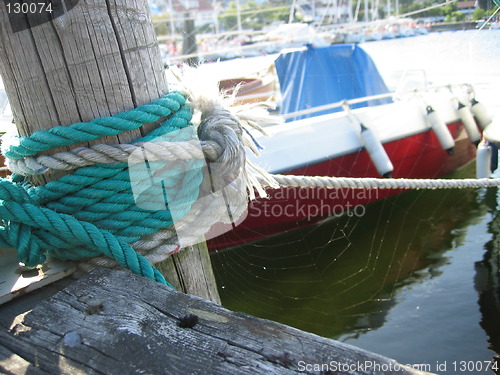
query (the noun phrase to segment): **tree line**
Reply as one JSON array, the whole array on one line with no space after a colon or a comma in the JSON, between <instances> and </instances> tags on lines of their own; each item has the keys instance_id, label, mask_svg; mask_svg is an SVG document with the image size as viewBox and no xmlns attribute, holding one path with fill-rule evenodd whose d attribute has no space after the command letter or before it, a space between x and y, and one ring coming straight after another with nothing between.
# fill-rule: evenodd
<instances>
[{"instance_id":1,"label":"tree line","mask_svg":"<svg viewBox=\"0 0 500 375\"><path fill-rule=\"evenodd\" d=\"M276 22L288 22L290 17L290 11L292 4L292 0L270 0L262 4L258 4L254 0L250 0L240 5L240 11L242 28L248 30L254 30L258 31ZM415 19L435 17L442 17L445 22L454 22L463 21L467 16L463 13L458 11L457 1L441 7L434 8L409 16ZM219 31L232 31L237 30L237 6L235 1L230 1L225 9L220 12L218 16L219 26ZM437 4L431 0L420 1L410 0L399 0L399 15L414 12ZM478 6L472 15L472 19L479 20L489 17L497 8L490 0L479 0ZM154 22L157 35L169 35L170 31L168 17L166 22ZM309 21L300 7L296 7L293 11L293 18L295 22ZM211 24L206 24L198 27L197 33L204 33L215 32L215 25ZM381 5L377 10L379 19L383 19L388 16L385 5ZM363 10L361 9L358 16L359 21L364 19ZM354 9L357 4L353 4ZM165 21L165 16L161 18Z\"/></svg>"}]
</instances>

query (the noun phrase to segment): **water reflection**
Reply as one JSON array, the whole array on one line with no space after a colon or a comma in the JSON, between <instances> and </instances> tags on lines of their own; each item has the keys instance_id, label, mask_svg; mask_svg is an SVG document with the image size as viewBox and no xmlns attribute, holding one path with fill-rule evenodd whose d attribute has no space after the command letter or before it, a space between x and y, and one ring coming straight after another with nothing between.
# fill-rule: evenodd
<instances>
[{"instance_id":1,"label":"water reflection","mask_svg":"<svg viewBox=\"0 0 500 375\"><path fill-rule=\"evenodd\" d=\"M485 244L486 251L482 260L475 263L476 274L474 284L479 296L478 301L482 317L480 324L488 336L491 350L500 353L500 279L500 212L498 209L498 188L490 188L485 191L482 199L482 203L488 210L491 214L493 218L488 226L488 232L493 235L492 239Z\"/></svg>"},{"instance_id":2,"label":"water reflection","mask_svg":"<svg viewBox=\"0 0 500 375\"><path fill-rule=\"evenodd\" d=\"M466 227L475 224L489 210L478 198L479 191L467 190L451 190L447 191L412 191L367 206L365 215L359 218L344 217L328 221L314 227L299 230L252 245L214 254L213 261L224 306L231 309L274 320L325 336L338 338L373 330L383 326L388 313L398 302L398 292L401 288L420 283L440 275L442 266L448 263L447 252L461 244L467 232ZM470 175L472 166L460 172L465 175Z\"/></svg>"}]
</instances>

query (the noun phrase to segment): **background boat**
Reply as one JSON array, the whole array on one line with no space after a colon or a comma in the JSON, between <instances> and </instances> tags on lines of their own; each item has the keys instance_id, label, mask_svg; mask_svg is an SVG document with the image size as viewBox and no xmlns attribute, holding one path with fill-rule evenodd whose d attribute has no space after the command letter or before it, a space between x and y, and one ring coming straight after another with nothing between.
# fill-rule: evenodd
<instances>
[{"instance_id":1,"label":"background boat","mask_svg":"<svg viewBox=\"0 0 500 375\"><path fill-rule=\"evenodd\" d=\"M474 122L475 139L469 138L457 110L459 101L470 107L471 86L427 88L427 82L411 82L412 90L408 91L408 82L402 85L407 87L401 92L391 93L368 55L357 45L337 45L323 48L310 47L280 53L265 60L265 74L271 75L275 71L279 79L280 95L279 108L287 123L266 128L269 138L254 134L257 141L264 149L261 155L253 161L270 172L297 175L351 177L376 177L392 175L397 178L436 178L448 174L475 158L475 145L481 137ZM309 225L333 215L340 215L348 209L399 193L398 190L380 189L375 192L351 190L300 189L287 188L278 190L268 190L269 198L251 202L246 219L232 231L209 241L211 250L219 249L281 233L301 225ZM263 62L262 57L221 63L222 67L243 65L247 67L254 67ZM439 129L436 129L426 109L431 105L439 115ZM243 87L249 84L249 79L245 77ZM239 81L232 75L231 82ZM205 66L205 75L211 67Z\"/></svg>"},{"instance_id":2,"label":"background boat","mask_svg":"<svg viewBox=\"0 0 500 375\"><path fill-rule=\"evenodd\" d=\"M498 338L499 324L496 303L500 295L497 287L498 273L489 271L488 263L494 258L492 242L497 234L494 225L499 200L498 189L471 191L414 191L401 194L367 205L364 215L336 218L308 228L298 227L283 235L212 254L223 303L231 309L274 319L392 357L403 363L429 365L432 373L455 374L453 361L466 361L472 364L488 362L499 353ZM398 80L393 71L425 69L429 81L436 84L471 82L494 118L500 114L500 76L497 72L500 36L497 31L475 31L432 33L407 40L401 39L367 43L361 46L372 56L389 87L396 87ZM473 177L476 169L470 164L454 177ZM447 362L447 371L438 371L435 364ZM482 375L490 372L482 370L467 372Z\"/></svg>"}]
</instances>

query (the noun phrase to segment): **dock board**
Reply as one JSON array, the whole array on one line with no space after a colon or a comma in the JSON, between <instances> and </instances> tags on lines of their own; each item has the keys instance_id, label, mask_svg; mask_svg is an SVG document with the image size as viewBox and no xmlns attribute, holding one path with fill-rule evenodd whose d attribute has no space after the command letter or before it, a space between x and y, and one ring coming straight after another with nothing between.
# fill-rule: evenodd
<instances>
[{"instance_id":1,"label":"dock board","mask_svg":"<svg viewBox=\"0 0 500 375\"><path fill-rule=\"evenodd\" d=\"M349 374L420 374L421 372L408 368L403 368L393 360L338 342L273 322L230 311L212 302L171 290L167 287L124 271L94 270L81 279L73 282L49 298L43 288L35 295L21 297L0 307L0 356L0 372L11 374L58 374L265 374L330 373ZM342 366L345 371L336 371L332 364ZM31 299L27 303L23 298Z\"/></svg>"},{"instance_id":2,"label":"dock board","mask_svg":"<svg viewBox=\"0 0 500 375\"><path fill-rule=\"evenodd\" d=\"M17 257L17 251L14 249L0 247L0 305L1 305L20 295L31 292L42 287L65 277L74 272L76 268L74 263L62 261L54 259L50 259L41 266L31 269L23 268L19 266L19 261Z\"/></svg>"}]
</instances>

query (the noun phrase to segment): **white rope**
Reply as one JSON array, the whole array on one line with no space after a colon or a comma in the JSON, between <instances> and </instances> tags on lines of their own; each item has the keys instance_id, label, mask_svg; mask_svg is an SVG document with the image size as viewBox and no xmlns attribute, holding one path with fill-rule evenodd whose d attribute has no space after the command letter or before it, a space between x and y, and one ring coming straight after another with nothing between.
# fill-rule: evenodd
<instances>
[{"instance_id":1,"label":"white rope","mask_svg":"<svg viewBox=\"0 0 500 375\"><path fill-rule=\"evenodd\" d=\"M73 166L80 167L82 163L92 163L128 161L131 154L140 147L147 151L149 161L160 160L202 158L206 157L210 162L210 170L203 168L204 175L200 189L200 198L193 202L189 213L174 222L175 226L166 227L131 244L134 249L143 255L153 264L160 262L179 250L179 244L195 244L209 232L216 223L233 224L233 220L238 220L247 209L248 199L255 199L255 189L261 197L268 196L259 181L264 181L266 186L279 187L267 172L254 165L246 159L245 146L258 155L258 148L246 128L253 128L264 133L259 124L275 123L264 108L267 104L256 104L227 109L218 92L210 87L204 92L199 90L195 93L186 89L194 107L201 111L201 122L197 128L203 151L200 155L200 142L156 142L132 145L100 145L84 149L75 149L67 153L62 153L36 160L27 158L16 166L22 169L36 170L41 165L52 169ZM97 267L115 268L119 267L116 261L103 257L96 257L80 265L80 269L87 270ZM224 197L224 203L210 195ZM216 179L222 180L214 186ZM232 181L226 185L222 181ZM203 199L206 195L210 199Z\"/></svg>"},{"instance_id":2,"label":"white rope","mask_svg":"<svg viewBox=\"0 0 500 375\"><path fill-rule=\"evenodd\" d=\"M164 261L171 255L181 250L177 236L177 231L178 227L169 226L139 240L131 244L134 249L143 255L151 264L155 264ZM208 232L213 224L212 220L208 220L200 221L199 217L190 216L191 220L185 222L183 225L191 225L190 238L184 238L184 241L189 240L194 244ZM79 266L83 270L88 271L96 267L117 268L121 267L115 260L103 256L89 259ZM209 200L214 203L210 207L205 207L210 214L210 218L222 218L223 214L227 213L227 207L220 205L217 200ZM194 209L199 211L199 207ZM196 225L192 225L194 221Z\"/></svg>"},{"instance_id":3,"label":"white rope","mask_svg":"<svg viewBox=\"0 0 500 375\"><path fill-rule=\"evenodd\" d=\"M200 198L193 203L190 212L172 226L164 228L131 244L133 248L142 254L152 263L157 263L167 258L170 254L179 250L179 233L184 230L182 240L193 244L210 230L216 222L232 224L232 220L239 217L247 207L248 199L255 199L255 190L260 197L267 197L264 187L276 189L289 187L338 189L339 188L362 189L435 189L474 188L500 186L500 179L394 179L272 175L246 160L245 146L258 155L257 145L246 128L254 128L263 131L260 125L276 121L264 109L262 103L235 108L227 108L216 89L209 87L206 92L199 89L199 80L193 79L193 89L185 88L195 108L201 112L201 122L198 128L198 134L201 141L177 142L148 142L135 144L103 145L76 148L67 152L60 152L50 156L29 157L16 161L9 161L9 167L15 173L28 175L44 173L57 170L69 170L96 164L107 163L128 162L136 150L141 149L147 152L148 160L171 160L208 159L211 163L210 172L206 170L203 181L200 191ZM211 194L224 194L219 191L223 187L211 186L214 176L234 182L236 176L241 176L241 184L228 185L230 196L225 198L225 205L216 199L200 199ZM97 257L80 266L86 269L96 267L117 267L117 262L103 257Z\"/></svg>"},{"instance_id":4,"label":"white rope","mask_svg":"<svg viewBox=\"0 0 500 375\"><path fill-rule=\"evenodd\" d=\"M343 188L358 189L429 189L433 190L442 189L453 189L476 188L491 187L500 186L500 178L490 179L486 178L482 179L409 179L403 178L399 179L393 178L360 178L338 177L306 176L282 175L271 175L274 180L278 183L280 187L322 188L333 189ZM260 178L260 182L267 187L266 181Z\"/></svg>"},{"instance_id":5,"label":"white rope","mask_svg":"<svg viewBox=\"0 0 500 375\"><path fill-rule=\"evenodd\" d=\"M493 187L500 186L500 178L490 179L393 179L371 178L353 178L285 175L270 175L279 184L279 188L293 187L308 188L320 188L335 189L339 188L360 189L455 189ZM132 247L140 252L153 264L166 260L172 253L179 251L176 228L169 226L132 244ZM199 217L192 216L183 224L190 227L192 231L190 234L193 241L206 234L212 225L212 221L200 221ZM82 270L88 271L96 267L116 268L121 266L115 261L105 257L95 257L79 265ZM213 217L221 218L227 212L228 207L221 205L215 200L209 200L210 205L202 207L194 207L195 211L199 212L203 211L210 212ZM278 188L275 184L268 182L264 177L258 177L259 182L266 187Z\"/></svg>"},{"instance_id":6,"label":"white rope","mask_svg":"<svg viewBox=\"0 0 500 375\"><path fill-rule=\"evenodd\" d=\"M205 158L211 161L215 161L222 153L222 147L215 142L206 141L202 143L194 141L176 142L148 142L133 144L118 144L114 145L100 144L94 145L90 147L81 147L75 148L69 151L61 152L51 155L43 155L35 157L27 157L17 160L7 159L7 165L11 172L27 176L38 174L43 174L61 170L73 170L79 168L97 164L107 164L121 162L140 162L140 160L135 160L134 155L143 155L135 151L142 149L147 153L149 161L189 160L194 158L201 159Z\"/></svg>"}]
</instances>

